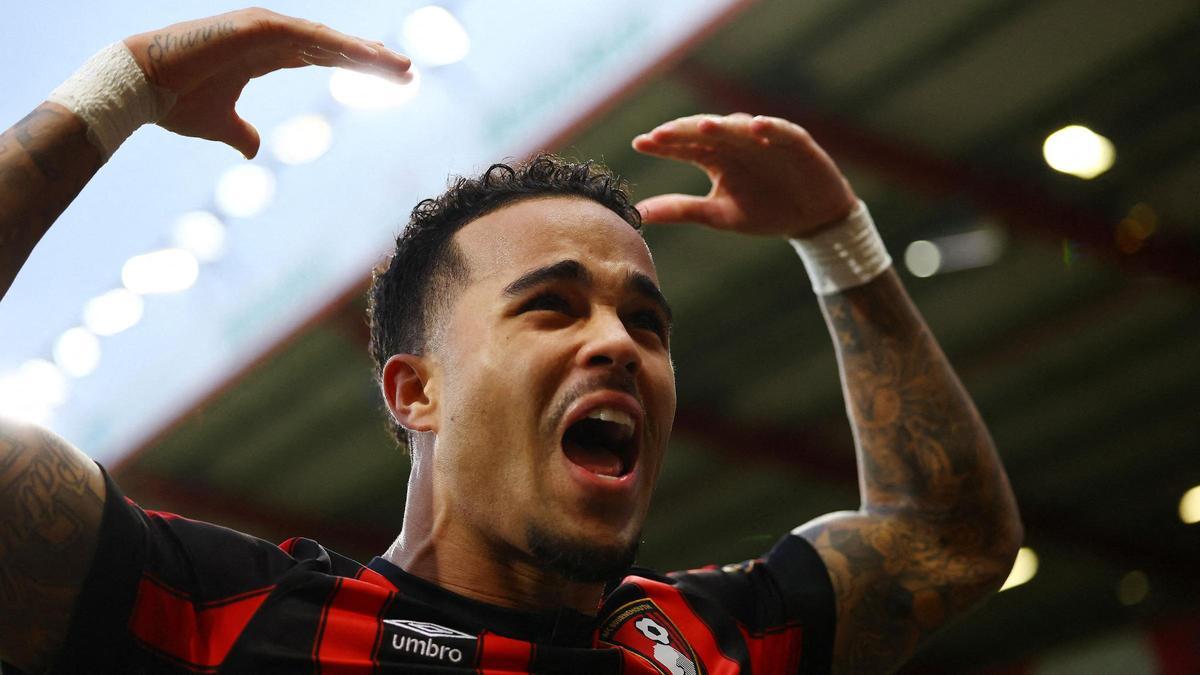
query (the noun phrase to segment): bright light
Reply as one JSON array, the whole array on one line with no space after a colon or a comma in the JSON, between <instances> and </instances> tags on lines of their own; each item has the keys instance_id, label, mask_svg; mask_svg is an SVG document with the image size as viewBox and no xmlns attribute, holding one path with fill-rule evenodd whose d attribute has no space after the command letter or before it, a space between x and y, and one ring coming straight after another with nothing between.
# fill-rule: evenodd
<instances>
[{"instance_id":1,"label":"bright light","mask_svg":"<svg viewBox=\"0 0 1200 675\"><path fill-rule=\"evenodd\" d=\"M911 243L905 251L904 258L906 266L913 275L919 277L929 277L937 273L941 267L942 261L942 255L937 245L932 242L924 240L919 240Z\"/></svg>"},{"instance_id":2,"label":"bright light","mask_svg":"<svg viewBox=\"0 0 1200 675\"><path fill-rule=\"evenodd\" d=\"M192 254L182 249L170 248L132 257L124 264L121 274L122 281L126 288L138 294L155 294L179 292L191 287L197 279L199 268L198 262Z\"/></svg>"},{"instance_id":3,"label":"bright light","mask_svg":"<svg viewBox=\"0 0 1200 675\"><path fill-rule=\"evenodd\" d=\"M241 164L229 169L222 174L217 183L215 198L218 207L225 216L243 218L251 217L258 214L268 206L274 195L275 187L275 178L273 173L265 167L255 164Z\"/></svg>"},{"instance_id":4,"label":"bright light","mask_svg":"<svg viewBox=\"0 0 1200 675\"><path fill-rule=\"evenodd\" d=\"M81 327L74 327L64 332L55 343L53 350L54 361L66 374L78 378L84 377L94 371L100 361L100 348L99 341L93 333Z\"/></svg>"},{"instance_id":5,"label":"bright light","mask_svg":"<svg viewBox=\"0 0 1200 675\"><path fill-rule=\"evenodd\" d=\"M34 424L47 424L54 409L67 400L67 382L61 370L45 359L32 359L21 365L19 369L0 378L0 416L19 419Z\"/></svg>"},{"instance_id":6,"label":"bright light","mask_svg":"<svg viewBox=\"0 0 1200 675\"><path fill-rule=\"evenodd\" d=\"M1115 150L1110 140L1083 126L1077 125L1070 125L1052 133L1046 139L1043 146L1043 155L1048 165L1055 170L1085 179L1092 179L1107 171L1113 165L1115 158Z\"/></svg>"},{"instance_id":7,"label":"bright light","mask_svg":"<svg viewBox=\"0 0 1200 675\"><path fill-rule=\"evenodd\" d=\"M1186 524L1191 524L1200 523L1200 484L1188 490L1183 496L1180 501L1179 508L1179 514L1182 521Z\"/></svg>"},{"instance_id":8,"label":"bright light","mask_svg":"<svg viewBox=\"0 0 1200 675\"><path fill-rule=\"evenodd\" d=\"M330 79L330 92L334 99L348 107L364 109L379 109L400 106L412 99L418 92L421 78L419 69L412 67L409 71L413 78L408 83L402 84L373 75L338 68L334 69Z\"/></svg>"},{"instance_id":9,"label":"bright light","mask_svg":"<svg viewBox=\"0 0 1200 675\"><path fill-rule=\"evenodd\" d=\"M54 408L66 401L68 390L66 378L57 366L43 359L33 359L26 362L15 371L0 377L0 416L16 419L36 424L47 424Z\"/></svg>"},{"instance_id":10,"label":"bright light","mask_svg":"<svg viewBox=\"0 0 1200 675\"><path fill-rule=\"evenodd\" d=\"M189 252L200 262L212 262L223 255L226 232L226 228L217 216L207 211L191 211L183 214L176 220L173 229L173 239L176 246Z\"/></svg>"},{"instance_id":11,"label":"bright light","mask_svg":"<svg viewBox=\"0 0 1200 675\"><path fill-rule=\"evenodd\" d=\"M1018 552L1012 570L1000 590L1003 591L1028 582L1036 575L1038 567L1038 558L1034 551L1027 547L1021 547Z\"/></svg>"},{"instance_id":12,"label":"bright light","mask_svg":"<svg viewBox=\"0 0 1200 675\"><path fill-rule=\"evenodd\" d=\"M293 165L311 162L323 155L332 144L332 128L329 123L323 116L316 114L293 117L275 129L272 136L272 150L277 159L285 164Z\"/></svg>"},{"instance_id":13,"label":"bright light","mask_svg":"<svg viewBox=\"0 0 1200 675\"><path fill-rule=\"evenodd\" d=\"M430 5L415 10L405 18L401 33L401 37L406 55L418 62L434 66L448 65L459 61L466 57L470 50L470 39L465 29L452 13L440 6Z\"/></svg>"},{"instance_id":14,"label":"bright light","mask_svg":"<svg viewBox=\"0 0 1200 675\"><path fill-rule=\"evenodd\" d=\"M143 315L144 303L140 295L124 288L110 291L88 301L84 306L83 319L85 327L93 333L100 336L112 336L136 325Z\"/></svg>"}]
</instances>

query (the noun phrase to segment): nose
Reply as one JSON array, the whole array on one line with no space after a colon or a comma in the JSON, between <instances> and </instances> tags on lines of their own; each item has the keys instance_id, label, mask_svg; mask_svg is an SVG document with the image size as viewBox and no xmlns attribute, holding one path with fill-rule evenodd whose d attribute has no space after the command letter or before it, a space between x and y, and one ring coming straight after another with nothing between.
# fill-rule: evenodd
<instances>
[{"instance_id":1,"label":"nose","mask_svg":"<svg viewBox=\"0 0 1200 675\"><path fill-rule=\"evenodd\" d=\"M586 342L578 353L579 365L586 368L617 368L626 370L630 374L635 374L640 366L641 356L636 342L621 319L612 311L597 311L590 317Z\"/></svg>"}]
</instances>

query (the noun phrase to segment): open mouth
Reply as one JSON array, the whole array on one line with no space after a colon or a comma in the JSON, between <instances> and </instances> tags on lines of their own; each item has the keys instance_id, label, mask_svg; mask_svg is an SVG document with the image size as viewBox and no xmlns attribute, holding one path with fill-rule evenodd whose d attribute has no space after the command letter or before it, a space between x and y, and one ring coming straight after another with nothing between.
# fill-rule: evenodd
<instances>
[{"instance_id":1,"label":"open mouth","mask_svg":"<svg viewBox=\"0 0 1200 675\"><path fill-rule=\"evenodd\" d=\"M599 476L616 479L632 471L637 459L637 447L634 439L635 431L634 419L629 413L609 407L599 407L589 412L586 416L570 425L564 434L562 445L566 457L573 463Z\"/></svg>"}]
</instances>

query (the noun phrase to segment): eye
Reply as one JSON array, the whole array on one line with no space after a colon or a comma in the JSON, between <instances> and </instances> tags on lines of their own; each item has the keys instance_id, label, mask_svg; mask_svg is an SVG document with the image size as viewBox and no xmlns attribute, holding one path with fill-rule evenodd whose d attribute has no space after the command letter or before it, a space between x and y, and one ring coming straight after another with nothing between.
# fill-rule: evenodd
<instances>
[{"instance_id":1,"label":"eye","mask_svg":"<svg viewBox=\"0 0 1200 675\"><path fill-rule=\"evenodd\" d=\"M548 311L564 313L569 313L571 309L569 301L564 297L556 293L550 292L543 292L534 297L521 306L519 310L521 313L533 311Z\"/></svg>"},{"instance_id":2,"label":"eye","mask_svg":"<svg viewBox=\"0 0 1200 675\"><path fill-rule=\"evenodd\" d=\"M629 324L635 328L649 330L656 334L661 340L666 341L668 331L665 322L656 311L649 310L644 310L633 313L630 317Z\"/></svg>"}]
</instances>

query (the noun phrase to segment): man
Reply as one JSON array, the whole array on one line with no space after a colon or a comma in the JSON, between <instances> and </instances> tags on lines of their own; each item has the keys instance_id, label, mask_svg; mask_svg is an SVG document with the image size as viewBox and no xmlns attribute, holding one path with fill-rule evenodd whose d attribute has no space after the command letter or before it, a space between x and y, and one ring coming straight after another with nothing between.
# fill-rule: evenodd
<instances>
[{"instance_id":1,"label":"man","mask_svg":"<svg viewBox=\"0 0 1200 675\"><path fill-rule=\"evenodd\" d=\"M139 509L82 453L47 431L0 421L0 656L24 672L630 672L888 672L898 667L931 633L993 592L1005 578L1022 535L1013 498L984 425L901 286L864 210L834 164L802 129L784 120L740 115L682 117L633 140L638 151L701 166L714 182L708 196L663 195L631 207L617 181L603 169L544 156L515 168L498 166L417 207L389 266L377 272L371 295L373 347L386 406L407 437L413 463L402 532L386 553L365 567L300 538L277 546L223 528ZM758 561L665 576L629 567L666 447L675 407L668 310L639 222L694 221L728 231L790 238L806 262L835 341L859 456L862 508L801 524ZM135 36L109 48L0 139L0 290L6 290L35 243L128 133L147 120L178 133L225 142L251 157L258 149L258 135L233 109L247 80L280 68L314 65L346 67L404 79L409 61L381 47L308 22L253 8Z\"/></svg>"}]
</instances>

